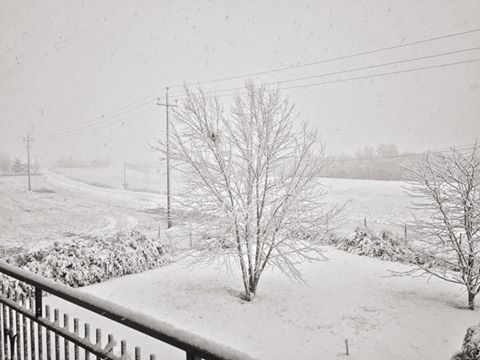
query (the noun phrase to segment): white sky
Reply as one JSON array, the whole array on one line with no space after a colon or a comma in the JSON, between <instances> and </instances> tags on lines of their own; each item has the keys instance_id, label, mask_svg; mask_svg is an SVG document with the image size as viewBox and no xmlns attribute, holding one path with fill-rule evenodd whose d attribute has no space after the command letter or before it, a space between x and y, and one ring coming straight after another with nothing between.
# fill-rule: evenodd
<instances>
[{"instance_id":1,"label":"white sky","mask_svg":"<svg viewBox=\"0 0 480 360\"><path fill-rule=\"evenodd\" d=\"M43 161L68 156L89 158L108 157L119 160L146 161L154 157L147 145L156 136L164 136L164 108L159 107L144 115L75 136L41 139L40 133L62 128L75 127L123 107L153 92L163 94L165 86L186 81L199 81L272 69L473 29L480 27L480 1L377 1L371 0L357 1L117 1L98 0L86 1L37 1L3 0L0 15L0 151L15 156L24 156L23 136L30 131L35 139L33 151ZM291 90L287 92L304 119L319 127L331 153L352 152L363 146L393 141L403 150L419 151L472 143L480 134L480 62L429 70ZM270 81L311 75L465 48L480 46L480 32L472 34L340 61L271 74L257 80ZM311 80L317 82L477 58L480 54L479 50L402 65ZM211 90L241 86L243 80L209 84ZM153 95L151 105L139 108L123 116L155 108Z\"/></svg>"}]
</instances>

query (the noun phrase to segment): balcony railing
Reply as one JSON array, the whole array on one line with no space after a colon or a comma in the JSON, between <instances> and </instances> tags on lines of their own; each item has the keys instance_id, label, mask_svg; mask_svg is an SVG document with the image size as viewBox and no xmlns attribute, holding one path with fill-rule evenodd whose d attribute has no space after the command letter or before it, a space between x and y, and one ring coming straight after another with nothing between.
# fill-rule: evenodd
<instances>
[{"instance_id":1,"label":"balcony railing","mask_svg":"<svg viewBox=\"0 0 480 360\"><path fill-rule=\"evenodd\" d=\"M187 360L214 360L218 359L243 360L253 360L253 358L241 352L191 333L176 328L171 325L138 312L128 309L86 293L57 283L27 271L12 266L0 261L0 273L15 279L24 284L30 285L32 289L31 295L12 289L0 283L0 320L1 324L0 345L0 360L34 360L53 359L57 360L72 359L97 360L106 359L117 360L134 358L138 360L142 359L141 347L137 345L131 353L125 340L120 340L120 347L111 333L102 342L102 335L105 331L100 324L96 329L94 343L91 338L91 325L78 318L70 319L70 315L56 308L51 311L50 306L44 304L44 295L49 294L96 314L127 327L129 331L148 337L153 341L165 343L179 349ZM156 360L156 354L150 354L149 359ZM159 360L171 357L164 357L159 353Z\"/></svg>"}]
</instances>

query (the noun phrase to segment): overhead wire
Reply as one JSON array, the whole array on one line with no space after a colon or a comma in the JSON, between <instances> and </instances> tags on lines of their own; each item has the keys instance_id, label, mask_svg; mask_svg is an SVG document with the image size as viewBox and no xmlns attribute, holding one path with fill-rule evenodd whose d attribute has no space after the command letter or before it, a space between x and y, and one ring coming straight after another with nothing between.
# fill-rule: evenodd
<instances>
[{"instance_id":1,"label":"overhead wire","mask_svg":"<svg viewBox=\"0 0 480 360\"><path fill-rule=\"evenodd\" d=\"M284 87L279 88L283 90L298 88L305 88L314 86L318 86L351 81L380 77L390 76L405 73L421 71L445 67L471 63L480 61L480 58L466 60L419 67L413 68L381 73L371 74L355 77L343 79L338 79L320 82L295 85ZM81 130L93 130L98 128L97 125L101 124L110 119L105 119L104 121L93 124L67 129L54 133L38 137L41 138L54 137L69 133L71 131L75 132L77 130L83 131ZM235 93L218 94L219 97L238 95L245 94L242 92L233 92ZM121 117L120 119L116 119L106 123L106 126L113 125L124 120ZM223 91L244 90L243 86L242 88L226 89ZM268 86L273 85L277 85L282 82L273 82L265 84ZM208 91L207 94L219 92L223 90L217 90L215 91ZM173 98L180 99L185 96L177 96ZM323 76L329 76L328 72L320 75ZM353 71L353 68L348 71ZM293 79L288 81L294 81Z\"/></svg>"},{"instance_id":2,"label":"overhead wire","mask_svg":"<svg viewBox=\"0 0 480 360\"><path fill-rule=\"evenodd\" d=\"M277 72L326 63L355 57L419 44L474 33L480 31L480 28L443 35L386 47L325 59L293 66L274 69L266 71L250 73L241 75L214 79L195 83L198 84L204 84L236 79ZM151 104L151 97L158 94L160 90L158 90L137 100L131 104L109 112L73 127L65 127L50 131L45 134L39 136L44 138L58 136L64 132L80 130L95 129L97 125L105 123L109 120ZM279 84L305 80L357 71L370 69L426 59L460 53L470 51L478 50L480 47L462 49L436 54L378 64L369 65L361 67L297 78L281 80L268 83L265 85L279 85ZM291 89L301 87L306 87L323 85L327 84L391 75L413 71L417 71L478 61L478 59L474 59L465 61L390 72L363 76L345 79L339 79L317 83L302 84L286 87L282 87L282 89ZM207 91L209 93L216 93L232 91L236 91L244 88L237 88L223 89ZM171 95L172 98L179 98L184 97L179 95ZM237 93L231 94L222 94L218 96L230 96ZM174 85L170 87L178 87L181 85ZM122 120L112 122L114 124Z\"/></svg>"},{"instance_id":3,"label":"overhead wire","mask_svg":"<svg viewBox=\"0 0 480 360\"><path fill-rule=\"evenodd\" d=\"M405 63L439 57L444 56L472 51L480 50L480 46L471 48L463 49L430 55L405 59L388 62L384 63L368 65L344 70L329 72L308 76L275 81L265 83L266 86L277 85L293 82L313 79L317 78L343 74L358 71L366 70ZM245 86L239 87L205 91L205 94L208 94L244 90ZM434 67L439 67L459 64L464 62L455 62L455 63L432 65ZM171 98L177 99L186 97L184 95L171 95ZM282 89L289 89L299 87L303 87L303 84L298 86L282 87ZM223 95L226 96L230 96L235 93ZM330 81L321 84L331 83ZM352 78L352 80L356 80L358 78ZM351 80L349 78L345 81ZM332 82L336 82L336 80L332 81ZM360 77L359 79L364 77Z\"/></svg>"},{"instance_id":4,"label":"overhead wire","mask_svg":"<svg viewBox=\"0 0 480 360\"><path fill-rule=\"evenodd\" d=\"M184 84L179 84L171 85L170 88L175 88L193 85L200 85L233 80L261 75L263 75L306 67L352 58L376 53L425 43L469 34L473 33L480 32L480 28L476 28L470 30L448 34L404 43L400 44L363 51L351 54L343 55L305 63L263 71L246 73L239 75L231 76L196 82L191 82Z\"/></svg>"},{"instance_id":5,"label":"overhead wire","mask_svg":"<svg viewBox=\"0 0 480 360\"><path fill-rule=\"evenodd\" d=\"M38 136L35 138L43 139L61 137L66 136L77 135L85 133L94 130L100 129L114 125L118 123L122 123L137 117L156 110L156 108L150 108L152 109L147 109L138 113L133 114L130 116L124 118L116 119L107 123L97 124L93 126L81 129L68 130L68 129L62 132L57 133L48 135Z\"/></svg>"}]
</instances>

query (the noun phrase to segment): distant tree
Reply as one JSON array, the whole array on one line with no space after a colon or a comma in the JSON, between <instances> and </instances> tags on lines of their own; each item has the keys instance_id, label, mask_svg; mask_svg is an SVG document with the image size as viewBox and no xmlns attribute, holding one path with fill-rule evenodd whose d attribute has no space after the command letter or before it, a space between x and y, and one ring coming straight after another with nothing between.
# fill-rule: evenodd
<instances>
[{"instance_id":1,"label":"distant tree","mask_svg":"<svg viewBox=\"0 0 480 360\"><path fill-rule=\"evenodd\" d=\"M391 157L399 155L399 151L397 145L395 144L389 143L385 143L377 146L376 151L376 156L379 157Z\"/></svg>"},{"instance_id":2,"label":"distant tree","mask_svg":"<svg viewBox=\"0 0 480 360\"><path fill-rule=\"evenodd\" d=\"M367 146L360 149L355 152L354 156L350 156L342 154L337 159L333 158L330 167L322 174L323 176L366 179L387 180L403 180L405 175L405 170L402 164L405 159L401 157L397 145L389 143L381 144L376 147Z\"/></svg>"},{"instance_id":3,"label":"distant tree","mask_svg":"<svg viewBox=\"0 0 480 360\"><path fill-rule=\"evenodd\" d=\"M26 171L26 164L23 163L20 158L15 158L13 163L12 166L12 172L17 173L22 173Z\"/></svg>"},{"instance_id":4,"label":"distant tree","mask_svg":"<svg viewBox=\"0 0 480 360\"><path fill-rule=\"evenodd\" d=\"M378 145L376 151L376 157L378 158L373 161L373 174L374 178L378 179L385 180L401 179L404 171L400 165L398 156L400 153L396 144L388 143Z\"/></svg>"},{"instance_id":5,"label":"distant tree","mask_svg":"<svg viewBox=\"0 0 480 360\"><path fill-rule=\"evenodd\" d=\"M250 301L256 294L261 276L267 267L276 267L295 279L302 278L297 266L300 261L322 259L320 242L316 241L326 228L329 218L337 213L337 209L327 209L321 201L325 191L318 182L318 176L326 162L325 151L316 131L310 130L304 125L297 129L294 125L294 108L279 90L273 90L248 82L244 94L234 96L232 110L226 113L217 96L209 97L200 89L197 93L186 89L186 98L174 110L171 132L170 152L187 184L185 205L189 211L212 215L209 219L216 219L217 227L223 229L221 240L201 256L228 261L234 260L240 267L246 299ZM160 151L165 152L165 144L160 142Z\"/></svg>"},{"instance_id":6,"label":"distant tree","mask_svg":"<svg viewBox=\"0 0 480 360\"><path fill-rule=\"evenodd\" d=\"M110 159L106 158L102 159L94 159L92 160L88 163L88 167L107 167L111 165L112 163Z\"/></svg>"},{"instance_id":7,"label":"distant tree","mask_svg":"<svg viewBox=\"0 0 480 360\"><path fill-rule=\"evenodd\" d=\"M412 187L407 193L414 198L416 206L422 214L427 214L416 221L417 231L413 241L409 242L408 249L415 254L420 261L418 266L420 270L449 282L460 284L466 287L468 298L468 307L473 310L475 297L480 292L480 151L477 144L469 154L454 149L449 153L433 153L426 155L422 161L416 161L409 171Z\"/></svg>"},{"instance_id":8,"label":"distant tree","mask_svg":"<svg viewBox=\"0 0 480 360\"><path fill-rule=\"evenodd\" d=\"M11 161L8 155L0 154L0 171L4 173L6 173L10 171L11 165Z\"/></svg>"}]
</instances>

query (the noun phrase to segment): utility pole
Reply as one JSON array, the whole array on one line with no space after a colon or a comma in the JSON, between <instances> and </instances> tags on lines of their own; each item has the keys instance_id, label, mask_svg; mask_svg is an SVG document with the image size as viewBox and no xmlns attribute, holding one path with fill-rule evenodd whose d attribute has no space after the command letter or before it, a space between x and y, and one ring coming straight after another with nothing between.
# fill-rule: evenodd
<instances>
[{"instance_id":1,"label":"utility pole","mask_svg":"<svg viewBox=\"0 0 480 360\"><path fill-rule=\"evenodd\" d=\"M126 177L126 162L124 159L123 168L123 188L125 189L127 188Z\"/></svg>"},{"instance_id":2,"label":"utility pole","mask_svg":"<svg viewBox=\"0 0 480 360\"><path fill-rule=\"evenodd\" d=\"M28 191L31 191L31 183L30 164L30 144L33 140L28 134L25 139L24 137L24 141L26 142L27 152L27 166L28 184Z\"/></svg>"},{"instance_id":3,"label":"utility pole","mask_svg":"<svg viewBox=\"0 0 480 360\"><path fill-rule=\"evenodd\" d=\"M150 178L149 173L150 175L150 166L151 165L147 164L146 169L146 184L148 189L149 185L149 182Z\"/></svg>"},{"instance_id":4,"label":"utility pole","mask_svg":"<svg viewBox=\"0 0 480 360\"><path fill-rule=\"evenodd\" d=\"M167 166L166 173L167 199L167 228L171 228L172 224L171 217L171 212L170 189L170 153L169 130L169 110L170 106L177 106L175 105L169 104L169 100L168 93L169 89L167 86L166 90L165 103L161 103L159 98L156 104L160 106L165 106L166 110L166 168Z\"/></svg>"}]
</instances>

